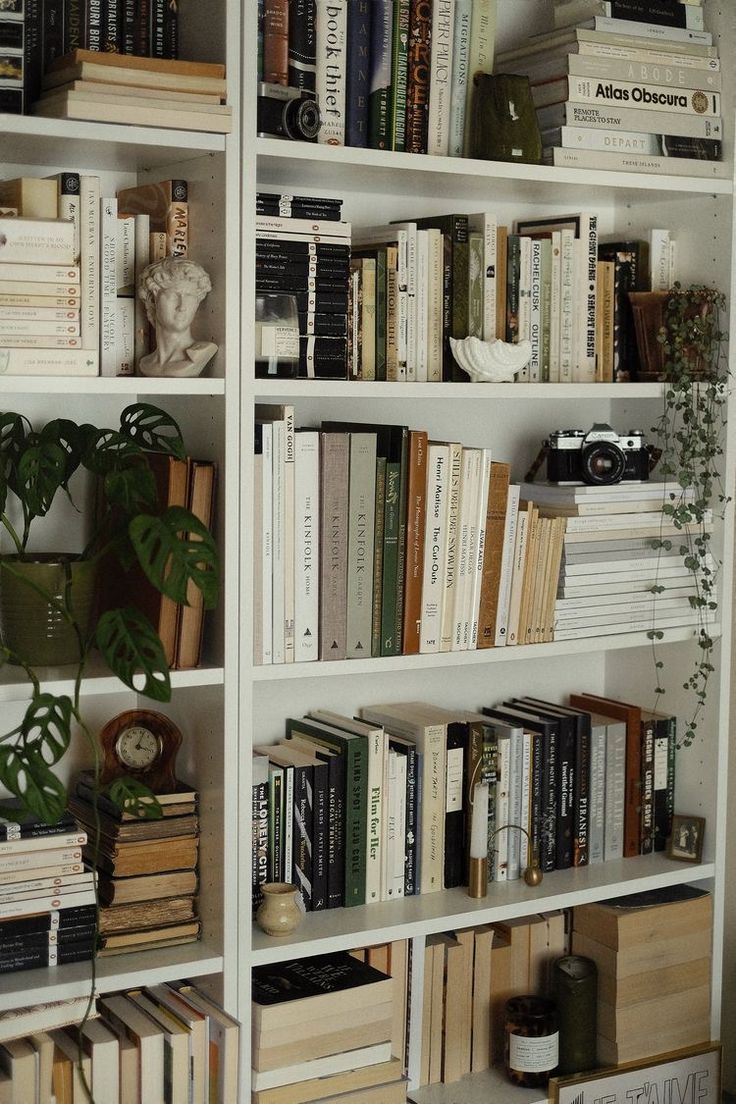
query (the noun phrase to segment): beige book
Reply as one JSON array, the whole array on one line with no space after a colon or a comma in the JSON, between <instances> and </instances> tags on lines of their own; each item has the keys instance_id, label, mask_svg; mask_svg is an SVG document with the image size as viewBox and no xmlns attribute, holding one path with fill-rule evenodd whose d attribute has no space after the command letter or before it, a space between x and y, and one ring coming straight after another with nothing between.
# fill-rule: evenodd
<instances>
[{"instance_id":1,"label":"beige book","mask_svg":"<svg viewBox=\"0 0 736 1104\"><path fill-rule=\"evenodd\" d=\"M533 585L537 564L539 541L539 511L531 502L528 507L530 516L525 560L517 635L517 644L525 644L528 640L528 631Z\"/></svg>"},{"instance_id":2,"label":"beige book","mask_svg":"<svg viewBox=\"0 0 736 1104\"><path fill-rule=\"evenodd\" d=\"M7 1041L0 1046L0 1070L10 1078L12 1085L12 1094L10 1098L13 1104L21 1104L35 1100L37 1083L36 1068L36 1052L28 1040L17 1039Z\"/></svg>"},{"instance_id":3,"label":"beige book","mask_svg":"<svg viewBox=\"0 0 736 1104\"><path fill-rule=\"evenodd\" d=\"M544 632L542 638L544 642L552 641L554 637L554 630L555 610L560 569L564 547L564 539L566 526L564 518L556 518L552 528L551 556L548 579L548 586L545 606L544 621Z\"/></svg>"},{"instance_id":4,"label":"beige book","mask_svg":"<svg viewBox=\"0 0 736 1104\"><path fill-rule=\"evenodd\" d=\"M37 1032L30 1035L27 1040L33 1048L37 1056L37 1089L36 1104L55 1104L52 1090L53 1062L55 1047L54 1040L48 1032Z\"/></svg>"},{"instance_id":5,"label":"beige book","mask_svg":"<svg viewBox=\"0 0 736 1104\"><path fill-rule=\"evenodd\" d=\"M331 1014L312 1014L301 1022L292 1022L288 1026L272 1024L266 1030L252 1027L251 1034L253 1050L262 1053L281 1046L287 1033L289 1045L317 1039L316 1047L321 1047L329 1041L327 1037L341 1032L384 1021L392 1016L393 1006L391 999L377 1005L364 1007L361 1002L359 993L353 990L353 1005L348 1011L344 1009Z\"/></svg>"},{"instance_id":6,"label":"beige book","mask_svg":"<svg viewBox=\"0 0 736 1104\"><path fill-rule=\"evenodd\" d=\"M119 1036L119 1104L142 1104L140 1078L140 1057L138 1047L134 1041L124 1036Z\"/></svg>"},{"instance_id":7,"label":"beige book","mask_svg":"<svg viewBox=\"0 0 736 1104\"><path fill-rule=\"evenodd\" d=\"M46 90L75 81L80 80L111 85L124 85L136 87L146 90L151 86L161 89L192 93L201 92L224 97L227 91L225 81L219 78L170 72L158 72L153 78L149 72L104 65L101 60L107 56L119 58L120 55L93 54L95 61L81 61L53 71L47 71L44 77L43 86Z\"/></svg>"},{"instance_id":8,"label":"beige book","mask_svg":"<svg viewBox=\"0 0 736 1104\"><path fill-rule=\"evenodd\" d=\"M447 936L445 951L445 1002L443 1048L442 1080L445 1084L457 1081L471 1070L472 987L472 965L474 942L474 929L467 929Z\"/></svg>"},{"instance_id":9,"label":"beige book","mask_svg":"<svg viewBox=\"0 0 736 1104\"><path fill-rule=\"evenodd\" d=\"M503 1061L505 1034L505 1006L508 999L520 992L513 984L513 951L507 936L496 927L492 948L490 996L491 1012L491 1051L492 1063Z\"/></svg>"},{"instance_id":10,"label":"beige book","mask_svg":"<svg viewBox=\"0 0 736 1104\"><path fill-rule=\"evenodd\" d=\"M445 1004L444 995L445 984L444 980L445 964L445 937L439 934L431 937L426 944L432 944L433 952L432 961L431 1004L430 1033L429 1073L429 1084L441 1083L442 1075L443 1041Z\"/></svg>"},{"instance_id":11,"label":"beige book","mask_svg":"<svg viewBox=\"0 0 736 1104\"><path fill-rule=\"evenodd\" d=\"M407 1099L406 1081L402 1080L339 1095L332 1098L331 1104L403 1104Z\"/></svg>"},{"instance_id":12,"label":"beige book","mask_svg":"<svg viewBox=\"0 0 736 1104\"><path fill-rule=\"evenodd\" d=\"M255 1091L251 1095L251 1104L313 1104L313 1102L333 1101L347 1093L372 1088L376 1086L386 1086L393 1082L401 1080L402 1075L401 1062L395 1057L389 1061L293 1084Z\"/></svg>"},{"instance_id":13,"label":"beige book","mask_svg":"<svg viewBox=\"0 0 736 1104\"><path fill-rule=\"evenodd\" d=\"M56 179L48 179L32 177L21 177L13 179L0 180L0 205L17 208L17 216L25 218L56 219L59 217L57 187Z\"/></svg>"},{"instance_id":14,"label":"beige book","mask_svg":"<svg viewBox=\"0 0 736 1104\"><path fill-rule=\"evenodd\" d=\"M408 945L407 940L395 940L389 946L389 972L394 984L393 991L393 1011L392 1054L401 1061L403 1067L406 1048L408 985Z\"/></svg>"},{"instance_id":15,"label":"beige book","mask_svg":"<svg viewBox=\"0 0 736 1104\"><path fill-rule=\"evenodd\" d=\"M622 954L575 931L572 934L572 952L594 959L600 973L605 973L616 979L627 978L655 970L663 969L703 958L710 954L712 938L710 928L700 932L677 937L673 939L664 938L654 944L644 944L627 950Z\"/></svg>"},{"instance_id":16,"label":"beige book","mask_svg":"<svg viewBox=\"0 0 736 1104\"><path fill-rule=\"evenodd\" d=\"M614 281L615 265L613 261L598 261L597 295L596 304L599 327L597 338L597 357L596 378L598 382L611 383L614 379L614 300L615 296Z\"/></svg>"},{"instance_id":17,"label":"beige book","mask_svg":"<svg viewBox=\"0 0 736 1104\"><path fill-rule=\"evenodd\" d=\"M100 1011L106 1022L118 1038L124 1037L133 1042L138 1049L140 1062L140 1083L143 1088L141 1094L145 1099L145 1104L163 1104L164 1060L164 1032L142 1010L120 993L102 997L99 1002Z\"/></svg>"},{"instance_id":18,"label":"beige book","mask_svg":"<svg viewBox=\"0 0 736 1104\"><path fill-rule=\"evenodd\" d=\"M561 911L537 915L533 918L529 930L529 992L544 995L549 992L551 966L555 959L564 956L567 952L567 939L565 931L565 914Z\"/></svg>"},{"instance_id":19,"label":"beige book","mask_svg":"<svg viewBox=\"0 0 736 1104\"><path fill-rule=\"evenodd\" d=\"M681 993L665 995L624 1007L617 1007L598 1000L597 1032L610 1040L622 1043L645 1035L654 1028L666 1040L672 1031L676 1032L683 1026L692 1025L694 1037L700 1024L708 1023L710 1012L711 992L709 983ZM673 1049L674 1044L668 1044L662 1050Z\"/></svg>"},{"instance_id":20,"label":"beige book","mask_svg":"<svg viewBox=\"0 0 736 1104\"><path fill-rule=\"evenodd\" d=\"M258 1071L273 1070L285 1066L337 1053L343 1051L385 1042L390 1040L392 1027L392 1017L390 1004L383 1006L384 1011L381 1018L374 1020L370 1018L375 1009L366 1010L364 1020L357 1026L349 1027L342 1030L334 1030L325 1035L318 1035L302 1040L296 1040L283 1036L281 1044L266 1049L259 1047L253 1051L252 1062L253 1068Z\"/></svg>"},{"instance_id":21,"label":"beige book","mask_svg":"<svg viewBox=\"0 0 736 1104\"><path fill-rule=\"evenodd\" d=\"M165 1063L167 1074L167 1104L189 1104L189 1033L186 1027L174 1017L169 1010L158 1005L144 993L137 991L127 993L128 998L150 1017L152 1021L160 1027L164 1034ZM100 1100L106 1099L101 1095Z\"/></svg>"},{"instance_id":22,"label":"beige book","mask_svg":"<svg viewBox=\"0 0 736 1104\"><path fill-rule=\"evenodd\" d=\"M190 580L187 589L187 602L180 609L177 633L176 668L185 670L197 667L200 663L205 612L202 591ZM207 529L211 528L213 519L216 471L215 464L207 461L189 460L190 473L188 483L188 508ZM187 535L190 541L196 541L201 539L194 531Z\"/></svg>"},{"instance_id":23,"label":"beige book","mask_svg":"<svg viewBox=\"0 0 736 1104\"><path fill-rule=\"evenodd\" d=\"M91 1074L92 1062L89 1056L80 1052L76 1041L64 1029L56 1029L50 1033L56 1049L63 1056L60 1063L62 1069L71 1061L71 1071L67 1068L61 1074L62 1085L68 1086L71 1081L71 1094L68 1098L68 1104L76 1104L76 1100L87 1100L87 1094L83 1084L91 1085ZM30 1096L18 1098L18 1102L35 1099ZM59 1095L56 1089L56 1081L54 1081L55 1093L58 1101Z\"/></svg>"},{"instance_id":24,"label":"beige book","mask_svg":"<svg viewBox=\"0 0 736 1104\"><path fill-rule=\"evenodd\" d=\"M624 1041L613 1041L601 1035L597 1036L597 1053L598 1061L606 1065L617 1065L625 1062L636 1061L661 1054L666 1051L706 1044L710 1041L710 1021L707 1019L699 1023L693 1022L673 1029L662 1025L662 1030L649 1029L645 1033Z\"/></svg>"},{"instance_id":25,"label":"beige book","mask_svg":"<svg viewBox=\"0 0 736 1104\"><path fill-rule=\"evenodd\" d=\"M549 569L550 547L552 526L550 518L540 518L540 537L537 566L533 581L533 592L527 638L527 643L539 643L541 636L542 611L547 578Z\"/></svg>"},{"instance_id":26,"label":"beige book","mask_svg":"<svg viewBox=\"0 0 736 1104\"><path fill-rule=\"evenodd\" d=\"M139 108L149 111L153 105L156 111L194 111L198 114L203 112L229 117L233 113L230 107L219 104L219 97L200 97L192 94L170 93L171 98L161 98L161 91L153 101L148 90L128 88L124 86L103 85L91 86L81 82L72 82L72 84L49 90L42 97L44 108L63 98L67 103L80 104L88 103L108 106L117 103L123 103L127 109ZM120 100L120 91L127 93ZM94 91L86 90L92 86Z\"/></svg>"},{"instance_id":27,"label":"beige book","mask_svg":"<svg viewBox=\"0 0 736 1104\"><path fill-rule=\"evenodd\" d=\"M472 1021L471 1073L480 1072L490 1067L491 1004L490 999L492 956L492 948L495 931L491 925L482 925L475 929L473 973Z\"/></svg>"},{"instance_id":28,"label":"beige book","mask_svg":"<svg viewBox=\"0 0 736 1104\"><path fill-rule=\"evenodd\" d=\"M430 1084L430 1057L431 1035L432 996L434 961L436 950L436 944L427 939L425 943L422 1006L422 1023L420 1057L419 1086Z\"/></svg>"},{"instance_id":29,"label":"beige book","mask_svg":"<svg viewBox=\"0 0 736 1104\"><path fill-rule=\"evenodd\" d=\"M132 106L119 101L111 103L75 99L74 95L67 94L38 101L34 106L35 114L45 117L94 121L131 125L221 133L229 133L232 128L231 115L220 116L207 111L200 112L187 109L161 109L157 106Z\"/></svg>"},{"instance_id":30,"label":"beige book","mask_svg":"<svg viewBox=\"0 0 736 1104\"><path fill-rule=\"evenodd\" d=\"M511 970L510 981L515 993L523 994L531 992L530 984L530 928L535 918L523 917L495 924L496 931L505 937L511 949Z\"/></svg>"},{"instance_id":31,"label":"beige book","mask_svg":"<svg viewBox=\"0 0 736 1104\"><path fill-rule=\"evenodd\" d=\"M710 957L704 957L693 961L638 973L626 978L618 978L599 970L598 975L598 996L602 1002L620 1009L645 1001L654 993L662 997L679 994L706 985L710 979L711 963Z\"/></svg>"},{"instance_id":32,"label":"beige book","mask_svg":"<svg viewBox=\"0 0 736 1104\"><path fill-rule=\"evenodd\" d=\"M657 944L666 932L667 940L694 934L712 926L712 897L705 892L701 896L643 908L618 908L601 903L579 906L574 911L573 927L575 931L614 949L623 950L645 943Z\"/></svg>"},{"instance_id":33,"label":"beige book","mask_svg":"<svg viewBox=\"0 0 736 1104\"><path fill-rule=\"evenodd\" d=\"M138 87L119 84L113 85L106 83L83 80L73 80L66 84L50 88L42 92L40 98L46 98L56 95L61 91L75 92L102 97L141 97L143 94L148 101L170 100L185 103L200 104L219 104L222 97L202 92L180 92L146 86L145 93Z\"/></svg>"}]
</instances>

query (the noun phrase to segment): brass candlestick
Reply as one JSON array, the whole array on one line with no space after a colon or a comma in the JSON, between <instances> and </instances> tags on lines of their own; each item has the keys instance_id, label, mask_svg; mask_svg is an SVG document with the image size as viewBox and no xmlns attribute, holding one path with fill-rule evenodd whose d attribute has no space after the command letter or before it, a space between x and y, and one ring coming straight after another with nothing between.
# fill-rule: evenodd
<instances>
[{"instance_id":1,"label":"brass candlestick","mask_svg":"<svg viewBox=\"0 0 736 1104\"><path fill-rule=\"evenodd\" d=\"M512 829L518 830L526 836L527 842L527 864L522 874L523 879L528 886L533 887L539 885L543 879L543 872L539 864L535 849L528 831L519 825L513 824L508 824L500 827L493 832L493 840L498 833L505 830Z\"/></svg>"}]
</instances>

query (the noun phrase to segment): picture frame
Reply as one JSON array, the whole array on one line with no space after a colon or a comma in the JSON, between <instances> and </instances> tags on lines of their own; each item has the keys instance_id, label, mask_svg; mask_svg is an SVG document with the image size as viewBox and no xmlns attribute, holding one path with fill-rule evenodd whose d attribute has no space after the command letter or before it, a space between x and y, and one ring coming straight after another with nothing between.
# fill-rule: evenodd
<instances>
[{"instance_id":1,"label":"picture frame","mask_svg":"<svg viewBox=\"0 0 736 1104\"><path fill-rule=\"evenodd\" d=\"M698 863L702 860L703 845L705 830L705 818L686 815L673 815L672 830L668 841L667 850L668 857L678 861Z\"/></svg>"},{"instance_id":2,"label":"picture frame","mask_svg":"<svg viewBox=\"0 0 736 1104\"><path fill-rule=\"evenodd\" d=\"M721 1097L721 1044L708 1042L701 1045L677 1050L638 1061L568 1077L550 1079L548 1092L550 1104L626 1104L679 1099L697 1100L699 1104L719 1104ZM679 1086L680 1096L675 1094L675 1085Z\"/></svg>"}]
</instances>

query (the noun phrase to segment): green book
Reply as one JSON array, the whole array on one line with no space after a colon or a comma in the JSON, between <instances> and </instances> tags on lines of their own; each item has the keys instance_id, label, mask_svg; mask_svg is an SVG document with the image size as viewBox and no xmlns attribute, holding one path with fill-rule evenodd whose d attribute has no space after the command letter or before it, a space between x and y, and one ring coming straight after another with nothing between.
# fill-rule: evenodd
<instances>
[{"instance_id":1,"label":"green book","mask_svg":"<svg viewBox=\"0 0 736 1104\"><path fill-rule=\"evenodd\" d=\"M406 118L409 28L410 16L410 0L394 0L392 55L392 107L390 123L390 149L403 153L406 149Z\"/></svg>"},{"instance_id":2,"label":"green book","mask_svg":"<svg viewBox=\"0 0 736 1104\"><path fill-rule=\"evenodd\" d=\"M386 260L387 252L385 248L379 248L376 252L375 318L375 380L386 381L387 336L386 330L387 308L387 269Z\"/></svg>"},{"instance_id":3,"label":"green book","mask_svg":"<svg viewBox=\"0 0 736 1104\"><path fill-rule=\"evenodd\" d=\"M469 234L469 313L468 334L482 339L483 335L483 284L484 272L483 239L481 234L473 232Z\"/></svg>"},{"instance_id":4,"label":"green book","mask_svg":"<svg viewBox=\"0 0 736 1104\"><path fill-rule=\"evenodd\" d=\"M384 528L386 485L386 457L378 456L376 464L376 480L373 579L373 599L371 653L372 657L380 657L381 653L382 582L383 578Z\"/></svg>"},{"instance_id":5,"label":"green book","mask_svg":"<svg viewBox=\"0 0 736 1104\"><path fill-rule=\"evenodd\" d=\"M506 291L506 330L505 341L517 343L519 332L519 292L520 270L520 242L518 234L509 234L507 240L507 268Z\"/></svg>"},{"instance_id":6,"label":"green book","mask_svg":"<svg viewBox=\"0 0 736 1104\"><path fill-rule=\"evenodd\" d=\"M368 743L366 737L346 732L332 726L306 718L298 719L288 718L286 722L287 738L296 735L304 737L321 746L333 749L345 756L344 850L345 854L345 906L365 905L367 822Z\"/></svg>"},{"instance_id":7,"label":"green book","mask_svg":"<svg viewBox=\"0 0 736 1104\"><path fill-rule=\"evenodd\" d=\"M444 235L449 236L449 247L451 251L451 288L449 293L451 309L451 317L448 336L458 339L466 338L469 333L469 248L468 216L463 214L451 214L442 216L433 216L416 220L417 228L438 227ZM467 382L467 376L455 364L447 339L445 347L443 362L443 376L446 381L458 382Z\"/></svg>"}]
</instances>

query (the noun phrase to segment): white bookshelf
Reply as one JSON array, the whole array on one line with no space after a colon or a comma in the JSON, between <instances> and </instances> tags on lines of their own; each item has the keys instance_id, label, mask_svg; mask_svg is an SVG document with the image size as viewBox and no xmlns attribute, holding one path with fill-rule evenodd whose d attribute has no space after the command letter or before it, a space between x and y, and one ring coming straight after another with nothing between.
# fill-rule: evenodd
<instances>
[{"instance_id":1,"label":"white bookshelf","mask_svg":"<svg viewBox=\"0 0 736 1104\"><path fill-rule=\"evenodd\" d=\"M405 384L253 379L252 308L254 260L253 212L256 189L342 197L344 217L356 227L438 213L492 210L507 224L518 218L585 210L598 213L601 239L642 237L652 227L669 227L678 241L678 276L682 283L713 282L730 294L733 283L733 71L724 64L724 102L728 110L723 162L708 177L574 170L324 147L255 137L254 103L255 61L246 47L243 77L243 291L242 486L243 541L241 551L241 793L250 794L249 744L267 744L283 735L285 718L319 706L348 713L373 702L423 699L443 706L476 708L524 691L562 701L567 693L583 689L650 704L653 700L654 670L645 633L457 654L257 667L251 664L252 580L252 534L249 524L252 481L251 438L255 402L294 403L297 426L316 426L323 418L408 424L438 438L491 447L494 458L511 461L513 480L521 479L549 430L607 420L622 432L636 425L648 434L662 406L661 384L586 385ZM249 924L250 845L241 850L240 959L245 966L409 937L418 953L430 933L687 882L705 885L714 894L712 1037L720 1033L726 833L725 828L734 507L730 504L716 538L723 565L720 586L722 620L706 722L694 747L678 750L676 810L707 817L704 860L696 866L675 863L661 854L550 874L533 890L521 882L491 886L486 900L472 902L462 890L307 915L298 931L286 939L271 939ZM410 1090L416 1104L519 1100L533 1104L542 1098L509 1085L494 1071L452 1085ZM681 685L694 657L692 630L667 630L661 645L668 690L661 706L685 719L687 708ZM499 48L552 24L550 0L498 0ZM726 58L736 56L736 25L726 5L706 0L706 17ZM422 980L415 972L411 1030L410 1079L416 1074ZM732 495L736 437L730 427L725 465L727 492ZM244 968L240 975L240 1007L247 1016L250 977ZM249 810L243 802L241 839L250 841ZM255 40L254 12L244 26L245 44Z\"/></svg>"},{"instance_id":2,"label":"white bookshelf","mask_svg":"<svg viewBox=\"0 0 736 1104\"><path fill-rule=\"evenodd\" d=\"M179 421L189 455L215 460L219 468L215 526L222 571L220 608L207 618L203 667L171 673L172 702L157 704L120 684L98 656L90 660L81 689L85 720L93 732L119 711L140 706L165 711L185 735L176 773L200 792L200 910L203 937L196 943L97 959L94 984L98 993L182 978L192 978L237 1015L238 938L237 885L238 810L237 763L238 622L227 613L237 607L239 560L239 486L240 291L238 227L240 160L240 5L234 0L190 6L181 20L181 57L225 62L234 129L231 135L0 115L0 176L49 175L63 169L99 175L103 196L134 183L180 177L189 181L190 255L210 273L213 287L194 324L220 346L202 379L98 378L38 378L0 377L0 404L4 410L19 410L35 423L59 416L116 427L121 410L136 400L154 403L169 411ZM0 1010L89 993L93 974L90 962L4 975L0 983ZM29 700L29 684L20 670L5 665L0 672L3 731L24 712ZM40 535L44 548L74 548L83 519L62 504L50 514ZM40 673L42 688L58 693L73 692L69 668L49 668ZM90 763L81 741L75 738L63 763L66 778ZM73 490L84 504L86 489L81 481Z\"/></svg>"}]
</instances>

